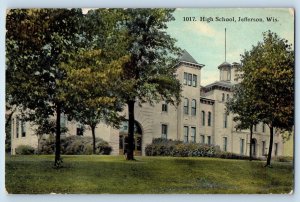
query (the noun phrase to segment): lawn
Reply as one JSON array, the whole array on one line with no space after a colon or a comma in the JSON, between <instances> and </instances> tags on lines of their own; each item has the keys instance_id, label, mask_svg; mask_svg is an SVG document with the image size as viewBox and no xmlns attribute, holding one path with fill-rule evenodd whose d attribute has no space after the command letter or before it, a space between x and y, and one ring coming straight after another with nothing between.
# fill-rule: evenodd
<instances>
[{"instance_id":1,"label":"lawn","mask_svg":"<svg viewBox=\"0 0 300 202\"><path fill-rule=\"evenodd\" d=\"M293 167L291 163L285 163L273 162L273 168L263 168L264 162L256 161L251 162L244 160L232 160L209 158L200 158L194 157L190 158L162 157L136 157L137 161L125 161L123 156L100 156L96 155L82 156L63 156L64 163L64 167L60 169L52 169L54 157L50 155L36 156L6 156L6 177L5 182L8 193L21 193L32 194L36 193L40 194L45 193L88 193L92 194L109 193L131 193L147 193L151 194L158 193L178 193L182 194L191 193L289 193L293 188Z\"/></svg>"}]
</instances>

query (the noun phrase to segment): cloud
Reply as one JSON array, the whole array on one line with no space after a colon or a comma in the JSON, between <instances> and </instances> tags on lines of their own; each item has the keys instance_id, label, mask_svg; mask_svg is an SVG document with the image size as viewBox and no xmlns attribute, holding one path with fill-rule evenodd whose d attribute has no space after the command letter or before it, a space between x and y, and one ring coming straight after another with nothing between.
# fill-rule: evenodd
<instances>
[{"instance_id":1,"label":"cloud","mask_svg":"<svg viewBox=\"0 0 300 202\"><path fill-rule=\"evenodd\" d=\"M198 34L203 35L209 37L213 37L215 36L217 32L208 24L205 22L199 22L195 21L197 22L190 22L188 23L188 27L187 27L189 31L196 32Z\"/></svg>"},{"instance_id":2,"label":"cloud","mask_svg":"<svg viewBox=\"0 0 300 202\"><path fill-rule=\"evenodd\" d=\"M206 69L202 70L201 75L201 85L204 86L205 86L219 80L219 71L213 71L205 70Z\"/></svg>"}]
</instances>

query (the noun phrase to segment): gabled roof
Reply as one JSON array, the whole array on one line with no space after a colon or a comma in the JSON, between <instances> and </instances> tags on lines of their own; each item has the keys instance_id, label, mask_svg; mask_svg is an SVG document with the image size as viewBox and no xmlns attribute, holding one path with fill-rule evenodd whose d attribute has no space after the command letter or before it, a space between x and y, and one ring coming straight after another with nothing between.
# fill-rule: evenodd
<instances>
[{"instance_id":1,"label":"gabled roof","mask_svg":"<svg viewBox=\"0 0 300 202\"><path fill-rule=\"evenodd\" d=\"M181 63L183 63L189 66L193 66L192 67L200 69L206 65L204 65L199 63L185 50L184 49L180 58L179 57L179 62L178 66Z\"/></svg>"},{"instance_id":2,"label":"gabled roof","mask_svg":"<svg viewBox=\"0 0 300 202\"><path fill-rule=\"evenodd\" d=\"M196 64L200 64L184 49L182 55L179 60L179 61L192 63Z\"/></svg>"}]
</instances>

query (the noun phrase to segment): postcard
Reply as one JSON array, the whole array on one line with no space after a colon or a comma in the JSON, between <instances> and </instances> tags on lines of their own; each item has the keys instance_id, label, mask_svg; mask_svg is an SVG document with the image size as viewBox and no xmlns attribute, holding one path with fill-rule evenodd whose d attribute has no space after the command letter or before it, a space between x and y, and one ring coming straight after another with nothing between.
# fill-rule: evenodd
<instances>
[{"instance_id":1,"label":"postcard","mask_svg":"<svg viewBox=\"0 0 300 202\"><path fill-rule=\"evenodd\" d=\"M6 110L5 128L6 134L5 183L8 194L210 194L292 194L294 189L294 119L295 47L294 9L290 8L137 8L117 9L111 8L33 9L7 9L6 16Z\"/></svg>"}]
</instances>

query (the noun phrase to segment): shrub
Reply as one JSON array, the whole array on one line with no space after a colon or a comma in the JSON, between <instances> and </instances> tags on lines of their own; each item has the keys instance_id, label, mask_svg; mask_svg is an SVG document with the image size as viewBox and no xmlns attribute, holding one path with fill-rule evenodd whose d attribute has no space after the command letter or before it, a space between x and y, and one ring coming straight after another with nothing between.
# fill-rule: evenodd
<instances>
[{"instance_id":1,"label":"shrub","mask_svg":"<svg viewBox=\"0 0 300 202\"><path fill-rule=\"evenodd\" d=\"M215 156L218 151L219 153L219 146L203 144L195 143L184 143L181 141L175 140L170 140L158 138L157 139L153 139L152 144L147 145L145 149L145 152L147 156L176 156L180 157L197 156L208 157Z\"/></svg>"},{"instance_id":2,"label":"shrub","mask_svg":"<svg viewBox=\"0 0 300 202\"><path fill-rule=\"evenodd\" d=\"M239 155L234 153L221 151L219 146L217 145L212 145L196 143L183 143L182 141L174 140L170 140L158 138L157 139L153 139L152 144L147 145L145 149L145 152L147 156L165 156L188 157L213 157L227 159L249 159L249 157L244 155ZM258 159L253 157L253 160L260 160Z\"/></svg>"},{"instance_id":3,"label":"shrub","mask_svg":"<svg viewBox=\"0 0 300 202\"><path fill-rule=\"evenodd\" d=\"M35 149L32 147L28 145L20 145L16 148L15 152L16 150L16 154L21 155L30 155L35 153Z\"/></svg>"},{"instance_id":4,"label":"shrub","mask_svg":"<svg viewBox=\"0 0 300 202\"><path fill-rule=\"evenodd\" d=\"M107 142L103 141L96 144L96 153L105 155L109 155L111 153L112 149L112 148Z\"/></svg>"},{"instance_id":5,"label":"shrub","mask_svg":"<svg viewBox=\"0 0 300 202\"><path fill-rule=\"evenodd\" d=\"M80 136L70 136L61 139L61 153L63 154L76 155L88 155L93 153L93 141L92 137ZM55 139L50 136L48 137L50 138L41 140L40 145L40 153L43 154L52 154L54 153L55 143ZM96 138L96 154L104 154L108 155L111 153L112 149L111 147L107 142L102 139L98 138Z\"/></svg>"}]
</instances>

